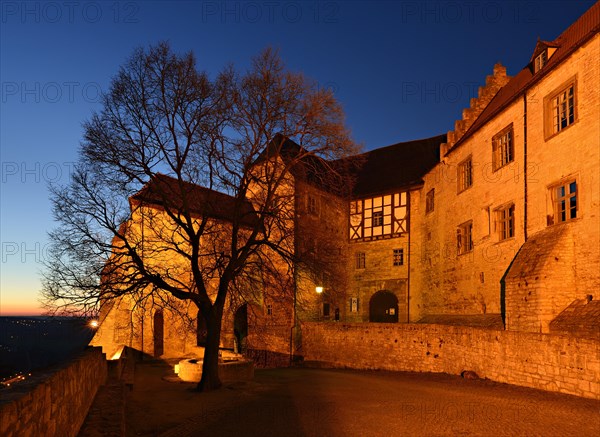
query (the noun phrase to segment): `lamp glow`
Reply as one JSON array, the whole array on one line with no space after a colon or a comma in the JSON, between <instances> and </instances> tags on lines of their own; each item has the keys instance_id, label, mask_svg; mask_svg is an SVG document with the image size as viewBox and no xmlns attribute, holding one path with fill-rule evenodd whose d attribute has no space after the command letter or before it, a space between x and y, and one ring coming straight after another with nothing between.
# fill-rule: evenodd
<instances>
[{"instance_id":1,"label":"lamp glow","mask_svg":"<svg viewBox=\"0 0 600 437\"><path fill-rule=\"evenodd\" d=\"M316 293L321 294L323 291L324 290L322 286L317 286L315 289Z\"/></svg>"},{"instance_id":2,"label":"lamp glow","mask_svg":"<svg viewBox=\"0 0 600 437\"><path fill-rule=\"evenodd\" d=\"M92 320L89 322L89 326L92 328L96 328L100 325L99 324L98 320Z\"/></svg>"}]
</instances>

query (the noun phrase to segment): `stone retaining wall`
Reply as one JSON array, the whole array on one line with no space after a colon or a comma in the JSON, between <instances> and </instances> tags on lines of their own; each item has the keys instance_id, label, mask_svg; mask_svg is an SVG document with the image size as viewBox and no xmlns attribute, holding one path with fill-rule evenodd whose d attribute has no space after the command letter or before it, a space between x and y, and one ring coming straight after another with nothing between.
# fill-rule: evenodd
<instances>
[{"instance_id":1,"label":"stone retaining wall","mask_svg":"<svg viewBox=\"0 0 600 437\"><path fill-rule=\"evenodd\" d=\"M474 371L481 377L500 382L575 395L600 400L600 341L559 335L529 333L455 326L411 324L392 324L358 323L352 324L305 322L302 326L304 361L318 361L322 365L360 369L375 369L400 371L440 372L459 375L464 370Z\"/></svg>"},{"instance_id":2,"label":"stone retaining wall","mask_svg":"<svg viewBox=\"0 0 600 437\"><path fill-rule=\"evenodd\" d=\"M53 436L68 437L77 435L92 403L99 387L105 383L107 376L107 363L100 347L94 347L87 350L79 356L65 364L34 375L26 381L17 384L13 387L0 391L0 435L4 437L21 436Z\"/></svg>"}]
</instances>

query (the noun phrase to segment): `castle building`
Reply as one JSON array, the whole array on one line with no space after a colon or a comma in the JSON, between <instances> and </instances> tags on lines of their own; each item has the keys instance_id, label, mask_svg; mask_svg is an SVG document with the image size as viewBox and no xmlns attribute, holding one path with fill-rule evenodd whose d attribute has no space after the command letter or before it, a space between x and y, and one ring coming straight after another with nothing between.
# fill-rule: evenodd
<instances>
[{"instance_id":1,"label":"castle building","mask_svg":"<svg viewBox=\"0 0 600 437\"><path fill-rule=\"evenodd\" d=\"M353 191L342 197L304 174L294 174L294 250L323 261L322 276L304 275L301 265L290 282L294 298L270 302L260 299L232 304L224 323L223 347L245 344L249 349L267 350L280 355L301 354L301 333L296 329L298 320L321 320L353 322L453 324L532 332L568 332L573 335L600 335L597 313L600 284L600 35L600 3L596 4L553 41L538 41L526 66L511 78L499 63L448 134L383 147L329 165L355 164ZM193 353L198 344L199 321L196 331L183 335L155 312L146 316L147 334L140 324L128 329L144 339L137 341L144 351L160 356ZM92 344L101 345L134 344L115 325L132 318L131 305L119 301L103 311L104 323ZM212 212L212 218L226 224L226 215ZM255 308L260 317L249 317L248 305ZM263 332L262 340L252 339L253 330ZM285 146L291 149L300 147L287 138ZM198 191L210 196L209 191L197 186ZM326 238L313 232L318 228Z\"/></svg>"}]
</instances>

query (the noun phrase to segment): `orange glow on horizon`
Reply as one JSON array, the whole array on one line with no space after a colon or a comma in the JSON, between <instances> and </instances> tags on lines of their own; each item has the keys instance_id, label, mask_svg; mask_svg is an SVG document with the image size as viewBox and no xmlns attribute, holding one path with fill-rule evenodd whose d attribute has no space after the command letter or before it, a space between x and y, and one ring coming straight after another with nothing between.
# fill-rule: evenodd
<instances>
[{"instance_id":1,"label":"orange glow on horizon","mask_svg":"<svg viewBox=\"0 0 600 437\"><path fill-rule=\"evenodd\" d=\"M2 304L0 307L0 316L24 316L22 317L31 316L41 316L45 314L42 308L34 306L12 305Z\"/></svg>"}]
</instances>

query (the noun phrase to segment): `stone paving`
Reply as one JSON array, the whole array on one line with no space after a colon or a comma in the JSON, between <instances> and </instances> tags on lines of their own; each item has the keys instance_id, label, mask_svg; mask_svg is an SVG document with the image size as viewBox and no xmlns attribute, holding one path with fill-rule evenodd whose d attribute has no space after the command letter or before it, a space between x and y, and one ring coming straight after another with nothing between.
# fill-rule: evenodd
<instances>
[{"instance_id":1,"label":"stone paving","mask_svg":"<svg viewBox=\"0 0 600 437\"><path fill-rule=\"evenodd\" d=\"M194 391L195 384L165 381L163 377L173 374L171 368L163 362L138 363L133 391L127 393L126 428L129 436L388 436L600 436L600 402L593 400L496 383L485 380L467 380L451 375L295 368L287 369L257 370L254 381L227 384L222 390L202 394Z\"/></svg>"}]
</instances>

